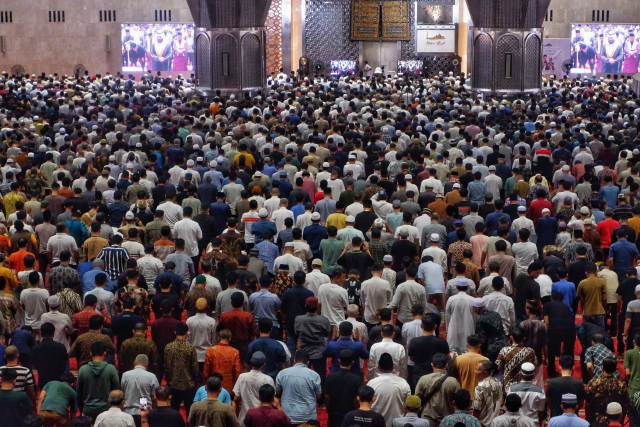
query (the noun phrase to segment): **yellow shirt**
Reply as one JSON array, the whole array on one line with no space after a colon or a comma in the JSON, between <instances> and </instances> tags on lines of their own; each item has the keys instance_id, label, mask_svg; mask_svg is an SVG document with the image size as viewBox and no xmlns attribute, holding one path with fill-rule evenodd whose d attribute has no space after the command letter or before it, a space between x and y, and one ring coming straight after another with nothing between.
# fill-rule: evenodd
<instances>
[{"instance_id":1,"label":"yellow shirt","mask_svg":"<svg viewBox=\"0 0 640 427\"><path fill-rule=\"evenodd\" d=\"M346 220L347 216L345 214L341 213L332 213L334 214L330 214L327 218L326 225L326 227L333 226L335 226L337 230L340 230L346 228Z\"/></svg>"},{"instance_id":2,"label":"yellow shirt","mask_svg":"<svg viewBox=\"0 0 640 427\"><path fill-rule=\"evenodd\" d=\"M640 217L633 217L628 220L628 224L636 233L637 234L640 230Z\"/></svg>"},{"instance_id":3,"label":"yellow shirt","mask_svg":"<svg viewBox=\"0 0 640 427\"><path fill-rule=\"evenodd\" d=\"M255 162L253 155L245 151L246 152L241 152L235 155L234 159L233 160L233 164L238 165L240 156L243 155L245 156L245 165L248 166L253 169Z\"/></svg>"}]
</instances>

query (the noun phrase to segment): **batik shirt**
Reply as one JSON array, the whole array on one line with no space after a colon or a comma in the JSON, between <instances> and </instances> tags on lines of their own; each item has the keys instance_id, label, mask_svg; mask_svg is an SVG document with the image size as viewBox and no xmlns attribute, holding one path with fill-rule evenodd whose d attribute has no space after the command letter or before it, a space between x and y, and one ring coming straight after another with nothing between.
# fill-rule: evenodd
<instances>
[{"instance_id":1,"label":"batik shirt","mask_svg":"<svg viewBox=\"0 0 640 427\"><path fill-rule=\"evenodd\" d=\"M588 404L586 408L586 419L590 422L599 421L603 422L608 421L606 417L606 411L608 403L613 402L619 402L623 409L621 418L622 420L627 412L629 402L628 387L624 382L611 376L591 380L587 386L586 395L586 400Z\"/></svg>"},{"instance_id":2,"label":"batik shirt","mask_svg":"<svg viewBox=\"0 0 640 427\"><path fill-rule=\"evenodd\" d=\"M518 345L512 345L503 348L500 351L496 363L499 368L502 368L504 375L503 386L505 390L511 386L520 382L521 380L520 370L523 363L531 363L537 366L538 362L535 352L532 348Z\"/></svg>"}]
</instances>

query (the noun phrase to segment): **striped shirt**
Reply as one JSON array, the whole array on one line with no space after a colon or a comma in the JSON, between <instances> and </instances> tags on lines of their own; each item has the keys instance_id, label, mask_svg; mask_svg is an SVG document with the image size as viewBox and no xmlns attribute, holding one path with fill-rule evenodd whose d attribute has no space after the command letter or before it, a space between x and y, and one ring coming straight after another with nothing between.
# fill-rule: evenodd
<instances>
[{"instance_id":1,"label":"striped shirt","mask_svg":"<svg viewBox=\"0 0 640 427\"><path fill-rule=\"evenodd\" d=\"M104 262L104 269L107 274L109 274L111 280L116 280L119 275L125 271L126 267L126 262L130 257L129 252L125 249L117 245L112 245L101 250L97 257L98 259L102 259Z\"/></svg>"},{"instance_id":2,"label":"striped shirt","mask_svg":"<svg viewBox=\"0 0 640 427\"><path fill-rule=\"evenodd\" d=\"M31 370L25 367L19 366L5 366L0 367L0 372L6 369L13 369L17 374L16 382L13 390L17 392L25 392L25 386L29 386L34 387L34 379Z\"/></svg>"}]
</instances>

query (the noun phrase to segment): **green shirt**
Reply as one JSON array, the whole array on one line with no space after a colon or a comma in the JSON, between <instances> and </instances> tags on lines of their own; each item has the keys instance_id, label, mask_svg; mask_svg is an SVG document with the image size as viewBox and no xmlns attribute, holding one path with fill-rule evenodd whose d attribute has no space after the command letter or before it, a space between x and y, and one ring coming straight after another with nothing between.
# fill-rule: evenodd
<instances>
[{"instance_id":1,"label":"green shirt","mask_svg":"<svg viewBox=\"0 0 640 427\"><path fill-rule=\"evenodd\" d=\"M336 268L341 267L337 264L337 260L340 256L344 248L345 243L336 239L323 239L320 243L319 249L322 254L323 266L321 271L325 274L332 274Z\"/></svg>"},{"instance_id":2,"label":"green shirt","mask_svg":"<svg viewBox=\"0 0 640 427\"><path fill-rule=\"evenodd\" d=\"M624 358L624 362L623 367L630 370L630 374L628 378L629 396L632 397L635 393L640 391L640 347L635 347L634 349L627 351ZM631 340L631 337L627 338Z\"/></svg>"},{"instance_id":3,"label":"green shirt","mask_svg":"<svg viewBox=\"0 0 640 427\"><path fill-rule=\"evenodd\" d=\"M68 408L71 408L72 412L75 413L77 408L76 392L66 383L58 381L51 381L45 385L43 389L46 393L45 398L41 406L41 410L56 412L64 417L68 417L69 412Z\"/></svg>"},{"instance_id":4,"label":"green shirt","mask_svg":"<svg viewBox=\"0 0 640 427\"><path fill-rule=\"evenodd\" d=\"M2 421L0 425L7 426L21 426L26 416L33 412L33 404L26 394L23 392L17 392L13 390L0 390L0 412L2 415Z\"/></svg>"}]
</instances>

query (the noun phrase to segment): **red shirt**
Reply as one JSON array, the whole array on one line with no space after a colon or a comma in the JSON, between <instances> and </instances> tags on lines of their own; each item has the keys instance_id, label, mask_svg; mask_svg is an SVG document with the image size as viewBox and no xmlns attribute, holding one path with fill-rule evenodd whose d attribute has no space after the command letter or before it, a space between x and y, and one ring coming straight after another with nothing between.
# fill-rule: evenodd
<instances>
[{"instance_id":1,"label":"red shirt","mask_svg":"<svg viewBox=\"0 0 640 427\"><path fill-rule=\"evenodd\" d=\"M602 242L602 248L609 248L611 244L612 231L616 228L621 226L618 221L611 219L606 219L600 222L597 227L597 233L600 234Z\"/></svg>"},{"instance_id":2,"label":"red shirt","mask_svg":"<svg viewBox=\"0 0 640 427\"><path fill-rule=\"evenodd\" d=\"M91 317L95 315L102 315L104 319L104 326L111 326L111 318L108 313L104 310L100 313L96 312L92 307L85 307L79 312L74 315L72 321L73 325L77 330L79 335L89 332L90 328L89 325Z\"/></svg>"},{"instance_id":3,"label":"red shirt","mask_svg":"<svg viewBox=\"0 0 640 427\"><path fill-rule=\"evenodd\" d=\"M271 407L263 406L259 406L258 408L250 409L246 414L244 420L244 425L247 427L287 427L291 425L291 421L282 410L277 410Z\"/></svg>"},{"instance_id":4,"label":"red shirt","mask_svg":"<svg viewBox=\"0 0 640 427\"><path fill-rule=\"evenodd\" d=\"M155 343L161 355L164 355L164 347L175 340L175 327L180 321L171 317L164 317L164 316L152 322L151 327L152 339Z\"/></svg>"},{"instance_id":5,"label":"red shirt","mask_svg":"<svg viewBox=\"0 0 640 427\"><path fill-rule=\"evenodd\" d=\"M536 224L538 219L542 218L542 210L546 208L550 210L551 214L553 211L553 207L552 203L545 199L535 199L530 205L527 217L534 222L534 226Z\"/></svg>"}]
</instances>

